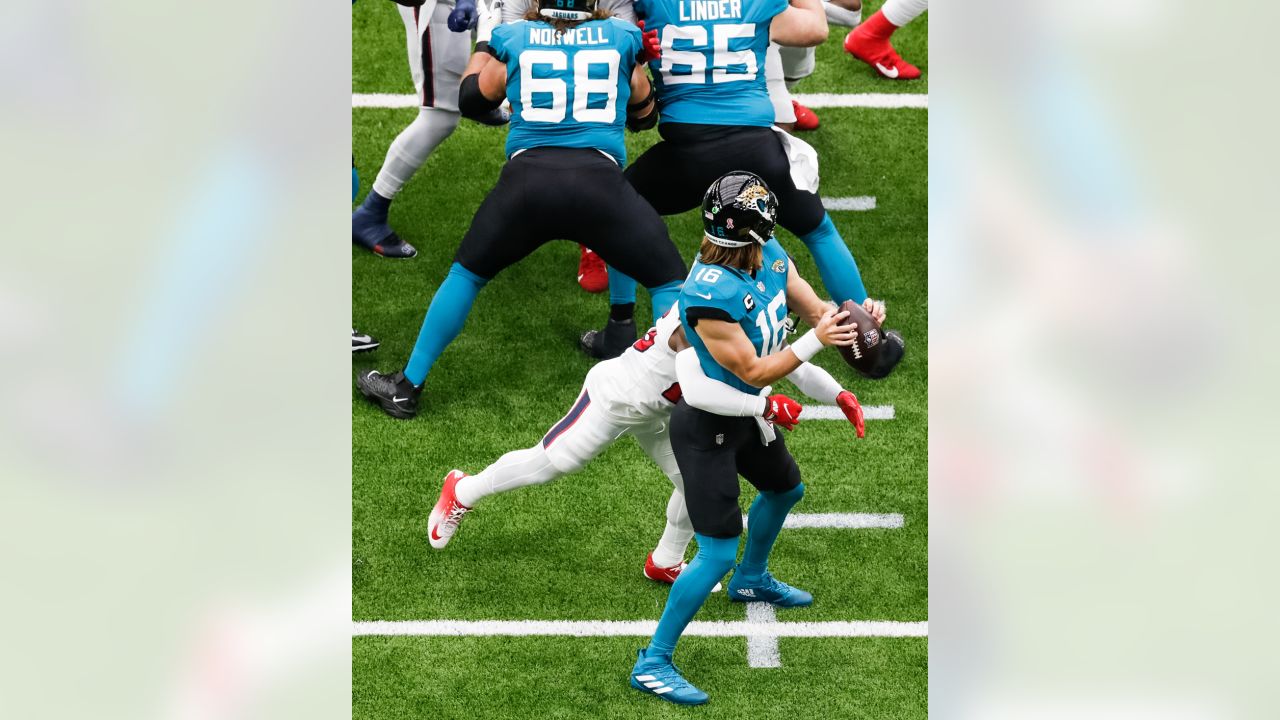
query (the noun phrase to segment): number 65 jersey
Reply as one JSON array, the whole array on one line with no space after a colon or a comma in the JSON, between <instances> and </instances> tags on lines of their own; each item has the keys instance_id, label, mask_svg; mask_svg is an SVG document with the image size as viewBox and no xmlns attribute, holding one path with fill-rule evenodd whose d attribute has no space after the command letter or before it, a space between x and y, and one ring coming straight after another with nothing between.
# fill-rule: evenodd
<instances>
[{"instance_id":1,"label":"number 65 jersey","mask_svg":"<svg viewBox=\"0 0 1280 720\"><path fill-rule=\"evenodd\" d=\"M765 75L765 55L768 48L771 20L788 7L788 0L634 0L636 14L646 22L646 30L658 30L663 56L649 66L655 77L660 121L676 123L770 127L776 117L768 93Z\"/></svg>"},{"instance_id":2,"label":"number 65 jersey","mask_svg":"<svg viewBox=\"0 0 1280 720\"><path fill-rule=\"evenodd\" d=\"M752 386L718 364L707 349L697 330L698 321L704 319L721 320L739 324L755 348L757 357L763 357L781 350L786 337L785 322L787 315L786 290L790 259L775 237L763 247L763 266L753 274L736 268L695 262L683 286L678 305L687 339L696 352L705 375L746 392L758 395L761 388Z\"/></svg>"},{"instance_id":3,"label":"number 65 jersey","mask_svg":"<svg viewBox=\"0 0 1280 720\"><path fill-rule=\"evenodd\" d=\"M523 20L495 27L488 49L492 55L507 66L507 95L513 108L506 146L508 159L523 150L539 147L592 148L605 153L621 166L626 164L624 131L630 92L630 81L643 40L638 27L615 18L586 21L558 34L548 22Z\"/></svg>"}]
</instances>

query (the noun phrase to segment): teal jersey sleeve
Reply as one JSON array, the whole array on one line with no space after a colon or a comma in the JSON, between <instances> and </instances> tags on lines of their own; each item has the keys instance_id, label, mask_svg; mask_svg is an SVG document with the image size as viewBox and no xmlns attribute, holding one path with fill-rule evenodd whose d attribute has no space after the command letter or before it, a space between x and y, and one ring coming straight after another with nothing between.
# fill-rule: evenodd
<instances>
[{"instance_id":1,"label":"teal jersey sleeve","mask_svg":"<svg viewBox=\"0 0 1280 720\"><path fill-rule=\"evenodd\" d=\"M697 311L698 308L719 311L716 315L723 313L731 322L741 322L748 314L752 308L751 294L738 274L720 266L696 263L684 285L680 298L681 307L694 317L705 314Z\"/></svg>"},{"instance_id":2,"label":"teal jersey sleeve","mask_svg":"<svg viewBox=\"0 0 1280 720\"><path fill-rule=\"evenodd\" d=\"M490 53L498 60L504 63L509 63L511 59L518 51L513 46L515 40L520 37L519 27L524 24L524 20L508 24L501 24L494 28L489 44Z\"/></svg>"},{"instance_id":3,"label":"teal jersey sleeve","mask_svg":"<svg viewBox=\"0 0 1280 720\"><path fill-rule=\"evenodd\" d=\"M751 14L753 22L769 22L775 17L785 11L789 6L789 0L766 0L763 2L754 3Z\"/></svg>"}]
</instances>

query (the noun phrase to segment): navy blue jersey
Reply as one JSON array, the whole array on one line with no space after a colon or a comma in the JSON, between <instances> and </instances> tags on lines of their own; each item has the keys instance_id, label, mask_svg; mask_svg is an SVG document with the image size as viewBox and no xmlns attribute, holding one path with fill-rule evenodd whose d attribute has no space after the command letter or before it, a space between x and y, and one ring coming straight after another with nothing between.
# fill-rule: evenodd
<instances>
[{"instance_id":1,"label":"navy blue jersey","mask_svg":"<svg viewBox=\"0 0 1280 720\"><path fill-rule=\"evenodd\" d=\"M695 312L702 315L739 323L755 348L759 358L781 350L787 336L784 328L787 315L786 288L790 259L775 237L763 247L763 267L753 275L740 269L702 263L700 259L695 262L681 292L678 305L687 338L696 352L703 370L707 376L749 393L758 393L760 389L750 385L717 363L688 319L689 313L696 308L710 310L711 314Z\"/></svg>"},{"instance_id":2,"label":"navy blue jersey","mask_svg":"<svg viewBox=\"0 0 1280 720\"><path fill-rule=\"evenodd\" d=\"M491 53L507 66L507 95L513 108L506 146L508 158L522 150L538 147L594 148L606 153L621 165L626 163L624 130L630 93L630 80L642 42L639 28L615 18L587 21L560 34L547 22L523 20L495 27L490 44Z\"/></svg>"},{"instance_id":3,"label":"navy blue jersey","mask_svg":"<svg viewBox=\"0 0 1280 720\"><path fill-rule=\"evenodd\" d=\"M645 21L646 30L658 30L662 46L662 58L650 65L654 75L661 122L768 127L774 123L775 115L766 87L765 62L771 20L788 7L788 0L635 0L636 14Z\"/></svg>"}]
</instances>

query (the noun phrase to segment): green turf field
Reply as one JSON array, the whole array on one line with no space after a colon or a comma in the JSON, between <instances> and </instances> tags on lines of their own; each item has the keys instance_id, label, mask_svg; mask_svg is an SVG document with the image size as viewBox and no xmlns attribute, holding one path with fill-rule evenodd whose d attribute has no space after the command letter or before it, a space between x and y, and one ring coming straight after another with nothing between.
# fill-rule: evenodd
<instances>
[{"instance_id":1,"label":"green turf field","mask_svg":"<svg viewBox=\"0 0 1280 720\"><path fill-rule=\"evenodd\" d=\"M655 620L668 590L641 577L641 564L662 530L669 483L629 439L618 444L580 473L552 484L489 498L470 515L446 551L431 550L424 525L445 473L455 467L476 472L508 450L532 445L570 407L592 362L576 350L577 335L604 320L608 299L581 292L575 281L577 247L553 242L491 282L479 297L463 334L439 360L428 379L421 416L410 422L394 421L363 401L353 386L353 615L355 620ZM778 611L778 621L927 620L927 110L824 109L821 129L804 137L821 155L823 196L876 196L874 211L831 213L856 255L870 293L888 301L889 323L905 335L909 354L893 376L877 384L859 379L829 350L816 358L867 405L892 405L896 419L868 422L867 439L858 442L845 422L809 421L787 437L808 488L795 513L901 513L906 523L898 530L797 529L783 531L770 566L779 577L814 592L812 608ZM925 717L927 640L923 638L781 638L781 668L748 668L745 638L691 637L682 643L676 662L712 698L710 706L684 710L628 689L627 674L644 637L362 637L353 639L353 711L357 718L668 717L684 712L708 718L757 717L779 712L805 717ZM397 370L408 357L427 306L475 209L502 166L505 130L463 122L395 201L390 222L421 254L411 261L386 260L353 248L353 323L384 342L374 354L357 356L352 366ZM404 56L404 31L391 2L366 0L353 6L354 93L413 93ZM838 50L844 33L834 27L814 75L796 88L800 93L927 92L927 84L881 82ZM391 140L414 117L415 110L353 109L353 151L366 191ZM894 36L902 54L926 70L927 15ZM701 232L697 216L690 213L667 220L685 259L691 259ZM715 593L696 620L743 620L744 608ZM780 231L802 274L819 286L818 274L801 242ZM632 159L658 138L653 132L627 137ZM637 321L649 321L647 297L641 289ZM744 508L753 492L743 483Z\"/></svg>"}]
</instances>

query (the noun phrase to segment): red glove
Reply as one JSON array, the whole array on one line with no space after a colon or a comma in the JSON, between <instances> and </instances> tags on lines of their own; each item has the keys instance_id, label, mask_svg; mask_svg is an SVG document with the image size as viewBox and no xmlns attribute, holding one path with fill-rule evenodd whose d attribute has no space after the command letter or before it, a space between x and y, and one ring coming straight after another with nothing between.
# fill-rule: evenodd
<instances>
[{"instance_id":1,"label":"red glove","mask_svg":"<svg viewBox=\"0 0 1280 720\"><path fill-rule=\"evenodd\" d=\"M642 33L642 47L638 56L638 62L645 63L660 59L661 55L661 44L657 30L645 31L645 24L643 20L638 20L637 25Z\"/></svg>"},{"instance_id":2,"label":"red glove","mask_svg":"<svg viewBox=\"0 0 1280 720\"><path fill-rule=\"evenodd\" d=\"M766 409L763 416L765 420L770 421L788 430L793 430L800 421L800 415L803 408L798 402L784 395L777 394L767 397Z\"/></svg>"},{"instance_id":3,"label":"red glove","mask_svg":"<svg viewBox=\"0 0 1280 720\"><path fill-rule=\"evenodd\" d=\"M851 424L855 427L857 438L865 438L865 422L862 408L858 400L854 394L846 390L838 394L836 400L837 404Z\"/></svg>"}]
</instances>

